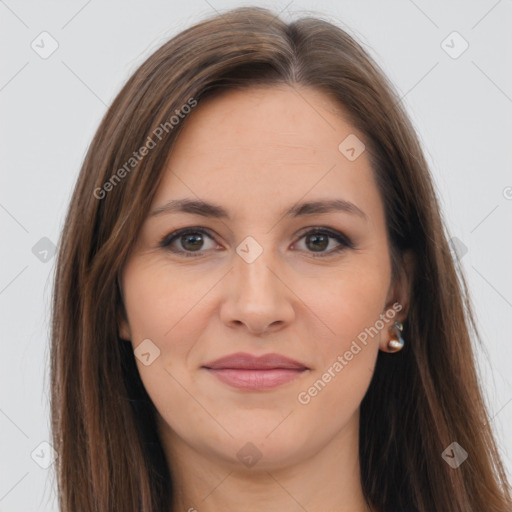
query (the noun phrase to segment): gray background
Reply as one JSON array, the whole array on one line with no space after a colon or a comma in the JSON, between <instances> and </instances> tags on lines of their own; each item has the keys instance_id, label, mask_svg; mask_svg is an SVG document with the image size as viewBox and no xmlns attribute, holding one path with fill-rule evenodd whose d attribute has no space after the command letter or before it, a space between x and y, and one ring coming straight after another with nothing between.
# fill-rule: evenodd
<instances>
[{"instance_id":1,"label":"gray background","mask_svg":"<svg viewBox=\"0 0 512 512\"><path fill-rule=\"evenodd\" d=\"M32 1L0 0L0 42L3 54L0 68L1 146L0 220L2 231L0 279L1 346L0 369L0 511L57 511L51 449L42 442L49 442L48 333L51 281L55 260L50 249L57 242L72 189L87 148L102 116L126 79L146 57L172 35L209 14L249 3L223 0L190 0L186 2L144 1ZM511 170L512 94L512 0L429 2L424 0L378 1L287 1L253 3L279 11L286 20L308 11L327 15L365 45L397 87L419 133L437 185L447 225L469 283L486 350L477 350L483 385L496 435L510 476L512 472L512 381L510 371L512 360L511 326L512 312L512 174ZM39 55L51 49L52 39L58 43L58 49L46 59ZM470 46L460 55L464 42L449 34L456 30ZM39 36L44 30L52 36Z\"/></svg>"}]
</instances>

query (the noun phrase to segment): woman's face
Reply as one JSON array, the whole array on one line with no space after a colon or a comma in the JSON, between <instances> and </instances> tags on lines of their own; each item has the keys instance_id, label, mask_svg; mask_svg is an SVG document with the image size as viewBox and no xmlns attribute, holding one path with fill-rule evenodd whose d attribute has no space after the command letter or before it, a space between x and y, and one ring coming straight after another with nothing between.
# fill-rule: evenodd
<instances>
[{"instance_id":1,"label":"woman's face","mask_svg":"<svg viewBox=\"0 0 512 512\"><path fill-rule=\"evenodd\" d=\"M400 306L406 299L403 286L391 282L391 269L383 206L363 144L363 136L348 123L339 106L322 93L307 88L262 87L232 92L202 101L189 116L168 163L165 175L121 277L127 318L120 326L120 336L132 342L141 379L159 414L159 429L169 449L187 446L212 460L270 468L301 461L340 439L357 436L359 406L370 383L379 347L385 349L393 322L401 319ZM237 360L212 369L211 362L237 352L252 355L277 354L301 363L293 370L275 359L267 369L236 369ZM204 206L190 206L182 211L176 201L204 202ZM319 203L337 201L337 208L319 207ZM174 238L170 235L186 227L189 232Z\"/></svg>"}]
</instances>

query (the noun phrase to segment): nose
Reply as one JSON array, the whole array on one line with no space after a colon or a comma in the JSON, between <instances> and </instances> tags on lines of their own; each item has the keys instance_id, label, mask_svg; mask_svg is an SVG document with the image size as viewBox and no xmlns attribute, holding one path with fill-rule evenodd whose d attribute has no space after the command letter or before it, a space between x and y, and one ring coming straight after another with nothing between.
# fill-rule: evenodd
<instances>
[{"instance_id":1,"label":"nose","mask_svg":"<svg viewBox=\"0 0 512 512\"><path fill-rule=\"evenodd\" d=\"M257 259L249 263L239 256L235 255L233 267L226 277L225 286L225 294L220 313L222 321L231 328L244 329L249 333L259 335L274 332L282 329L293 321L295 313L293 305L294 295L290 287L287 283L283 272L276 259L270 256L270 251L264 250Z\"/></svg>"}]
</instances>

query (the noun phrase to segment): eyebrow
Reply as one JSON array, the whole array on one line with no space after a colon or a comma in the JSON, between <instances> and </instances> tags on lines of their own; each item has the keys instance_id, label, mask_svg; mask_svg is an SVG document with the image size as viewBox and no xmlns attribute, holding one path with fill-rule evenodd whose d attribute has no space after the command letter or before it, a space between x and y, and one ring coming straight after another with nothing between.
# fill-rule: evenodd
<instances>
[{"instance_id":1,"label":"eyebrow","mask_svg":"<svg viewBox=\"0 0 512 512\"><path fill-rule=\"evenodd\" d=\"M149 216L152 217L164 214L179 213L187 213L221 219L229 219L231 218L227 210L221 206L200 200L184 198L185 199L174 199L169 201L150 212ZM329 199L298 203L286 210L280 215L294 218L308 215L335 212L343 212L355 215L367 220L366 214L353 203L342 199Z\"/></svg>"}]
</instances>

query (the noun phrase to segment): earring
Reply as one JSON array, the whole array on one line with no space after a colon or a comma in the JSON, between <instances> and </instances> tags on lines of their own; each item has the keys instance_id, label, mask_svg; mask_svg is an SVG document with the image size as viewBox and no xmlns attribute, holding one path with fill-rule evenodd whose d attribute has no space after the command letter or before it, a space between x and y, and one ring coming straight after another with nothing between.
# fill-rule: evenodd
<instances>
[{"instance_id":1,"label":"earring","mask_svg":"<svg viewBox=\"0 0 512 512\"><path fill-rule=\"evenodd\" d=\"M393 327L396 328L397 339L392 339L388 341L387 347L389 351L393 353L400 351L403 347L405 342L401 334L403 330L403 324L400 322L395 322Z\"/></svg>"}]
</instances>

